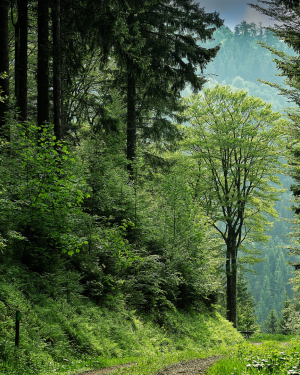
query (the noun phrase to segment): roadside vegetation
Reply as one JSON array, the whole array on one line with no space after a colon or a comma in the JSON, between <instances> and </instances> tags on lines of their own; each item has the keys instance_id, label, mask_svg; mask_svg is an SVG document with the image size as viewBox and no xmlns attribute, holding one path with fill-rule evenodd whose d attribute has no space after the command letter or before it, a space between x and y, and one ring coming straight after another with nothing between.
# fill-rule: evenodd
<instances>
[{"instance_id":1,"label":"roadside vegetation","mask_svg":"<svg viewBox=\"0 0 300 375\"><path fill-rule=\"evenodd\" d=\"M71 374L94 369L127 363L136 363L148 369L150 374L155 368L183 360L209 356L226 351L228 347L243 340L240 334L232 328L231 324L212 309L207 309L201 313L194 311L181 311L174 308L150 315L127 309L121 297L113 299L100 306L76 292L76 274L59 273L43 276L29 272L22 266L7 266L7 272L1 267L0 296L0 311L1 315L0 336L0 375L39 374ZM20 346L15 348L15 313L18 308L21 312L20 333ZM53 288L61 293L52 298Z\"/></svg>"},{"instance_id":2,"label":"roadside vegetation","mask_svg":"<svg viewBox=\"0 0 300 375\"><path fill-rule=\"evenodd\" d=\"M296 375L300 374L299 356L300 348L299 339L291 338L289 344L283 346L281 342L277 341L270 335L269 340L258 346L254 345L249 342L245 342L237 345L234 355L220 360L208 370L207 375L229 375L266 374L281 374Z\"/></svg>"}]
</instances>

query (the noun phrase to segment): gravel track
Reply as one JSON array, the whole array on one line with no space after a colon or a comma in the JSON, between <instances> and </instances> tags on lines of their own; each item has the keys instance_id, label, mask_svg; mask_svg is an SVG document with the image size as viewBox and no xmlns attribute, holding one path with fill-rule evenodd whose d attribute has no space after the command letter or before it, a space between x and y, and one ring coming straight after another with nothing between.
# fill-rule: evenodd
<instances>
[{"instance_id":1,"label":"gravel track","mask_svg":"<svg viewBox=\"0 0 300 375\"><path fill-rule=\"evenodd\" d=\"M157 375L204 375L207 369L211 366L217 361L223 357L217 355L216 357L212 357L204 359L197 359L184 362L180 362L169 366L155 374ZM80 373L75 375L101 375L105 374L112 373L118 369L127 367L131 367L137 363L129 363L131 364L120 365L101 369L97 370Z\"/></svg>"}]
</instances>

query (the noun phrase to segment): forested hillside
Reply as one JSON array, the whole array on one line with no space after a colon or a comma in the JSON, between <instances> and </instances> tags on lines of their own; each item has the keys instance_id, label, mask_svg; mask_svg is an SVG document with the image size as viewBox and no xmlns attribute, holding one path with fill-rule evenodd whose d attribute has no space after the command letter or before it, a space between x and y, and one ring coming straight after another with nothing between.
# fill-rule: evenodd
<instances>
[{"instance_id":1,"label":"forested hillside","mask_svg":"<svg viewBox=\"0 0 300 375\"><path fill-rule=\"evenodd\" d=\"M287 244L288 223L280 219L271 230L271 242L267 242L267 231L278 212L284 217L291 217L284 207L289 204L289 195L280 188L280 179L288 189L291 177L283 177L287 142L293 142L290 123L281 113L286 100L274 93L274 89L254 80L259 79L280 82L269 51L254 43L260 39L287 52L285 44L257 25L243 23L233 32L226 28L217 13L207 13L192 0L108 1L31 0L12 2L0 0L0 177L0 311L3 318L0 327L0 354L5 374L13 373L18 349L18 366L24 366L27 374L41 372L48 366L53 373L75 363L80 367L83 360L102 357L115 358L117 363L147 356L175 355L176 359L199 356L218 345L222 348L242 340L236 330L258 329L251 290L258 303L256 309L261 325L273 307L279 315L286 289L290 294L288 256L280 246ZM23 326L21 343L14 341L14 316ZM259 273L249 277L249 290L244 278L246 270L251 267ZM257 263L260 248L267 262ZM280 333L286 333L285 321Z\"/></svg>"}]
</instances>

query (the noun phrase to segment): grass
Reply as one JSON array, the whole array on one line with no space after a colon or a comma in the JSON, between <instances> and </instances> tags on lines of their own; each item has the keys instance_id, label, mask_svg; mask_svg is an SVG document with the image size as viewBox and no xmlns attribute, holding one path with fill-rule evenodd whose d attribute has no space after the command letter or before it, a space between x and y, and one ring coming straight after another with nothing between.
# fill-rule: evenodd
<instances>
[{"instance_id":1,"label":"grass","mask_svg":"<svg viewBox=\"0 0 300 375\"><path fill-rule=\"evenodd\" d=\"M42 276L33 273L29 274L16 266L0 272L0 375L66 374L70 375L79 372L133 362L139 362L133 368L121 370L133 374L149 374L171 363L194 358L201 358L225 352L228 347L243 340L240 334L224 319L217 313L199 313L195 311L186 312L174 310L164 310L160 315L160 324L156 323L156 317L152 315L142 315L128 308L121 297L112 298L104 305L100 306L81 296L73 285L74 275L58 275L51 284L51 294L47 292L48 285ZM14 343L16 310L21 310L20 335L20 347L16 349ZM64 292L59 294L62 282ZM71 283L68 287L67 280Z\"/></svg>"},{"instance_id":2,"label":"grass","mask_svg":"<svg viewBox=\"0 0 300 375\"><path fill-rule=\"evenodd\" d=\"M122 364L137 362L136 365L118 370L120 374L142 375L150 375L173 363L218 355L225 356L207 371L207 375L285 374L292 375L300 374L299 360L300 346L297 338L292 336L257 334L247 341L224 319L216 312L201 313L194 311L163 310L159 316L159 325L157 315L142 315L128 308L122 296L117 296L106 301L106 305L98 305L83 297L76 288L75 281L77 276L73 274L59 274L52 277L51 282L44 280L43 276L25 271L17 266L0 271L0 375L50 375L54 374L69 375L90 370ZM20 337L20 347L15 349L14 340L15 331L14 327L16 310L21 310ZM264 342L259 346L254 346L251 341ZM282 347L282 341L290 342L290 346Z\"/></svg>"},{"instance_id":3,"label":"grass","mask_svg":"<svg viewBox=\"0 0 300 375\"><path fill-rule=\"evenodd\" d=\"M275 339L272 341L265 341L261 346L255 346L249 342L245 342L237 345L235 352L231 356L221 360L210 368L206 374L207 375L230 375L265 374L300 375L300 369L299 355L300 351L300 343L298 338L289 338L290 345L283 347L277 335L268 335L268 339Z\"/></svg>"},{"instance_id":4,"label":"grass","mask_svg":"<svg viewBox=\"0 0 300 375\"><path fill-rule=\"evenodd\" d=\"M290 335L276 334L272 334L258 333L251 337L252 338L247 339L247 341L252 342L262 342L271 341L286 342L290 342L291 340L291 339L295 338L295 335Z\"/></svg>"},{"instance_id":5,"label":"grass","mask_svg":"<svg viewBox=\"0 0 300 375\"><path fill-rule=\"evenodd\" d=\"M229 358L224 358L219 361L214 365L210 368L208 370L206 374L207 375L226 375L224 374L235 375L240 374L244 371L245 367L244 363L240 360L237 358L233 358L227 359Z\"/></svg>"}]
</instances>

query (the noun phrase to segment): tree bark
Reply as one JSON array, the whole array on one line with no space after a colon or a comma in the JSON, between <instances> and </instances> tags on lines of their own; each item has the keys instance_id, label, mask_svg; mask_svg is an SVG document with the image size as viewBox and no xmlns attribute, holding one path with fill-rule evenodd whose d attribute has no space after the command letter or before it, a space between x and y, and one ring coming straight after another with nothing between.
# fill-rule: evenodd
<instances>
[{"instance_id":1,"label":"tree bark","mask_svg":"<svg viewBox=\"0 0 300 375\"><path fill-rule=\"evenodd\" d=\"M20 112L19 116L22 121L27 121L27 72L28 58L27 54L28 34L28 0L18 0L18 12L19 46L18 73L18 77L19 81L18 86L17 107L19 108Z\"/></svg>"},{"instance_id":2,"label":"tree bark","mask_svg":"<svg viewBox=\"0 0 300 375\"><path fill-rule=\"evenodd\" d=\"M227 304L226 308L227 312L226 317L232 323L235 328L237 327L237 252L235 244L234 238L230 238L230 234L228 234L228 238L226 256L226 271L227 281L226 298Z\"/></svg>"},{"instance_id":3,"label":"tree bark","mask_svg":"<svg viewBox=\"0 0 300 375\"><path fill-rule=\"evenodd\" d=\"M234 327L237 328L237 259L235 255L234 256L232 259L232 271L231 290L231 320L230 320L233 324Z\"/></svg>"},{"instance_id":4,"label":"tree bark","mask_svg":"<svg viewBox=\"0 0 300 375\"><path fill-rule=\"evenodd\" d=\"M230 321L231 321L231 310L232 312L231 303L231 260L230 253L227 249L226 258L226 276L227 280L226 293L226 319Z\"/></svg>"},{"instance_id":5,"label":"tree bark","mask_svg":"<svg viewBox=\"0 0 300 375\"><path fill-rule=\"evenodd\" d=\"M38 111L38 125L43 129L44 124L49 122L49 48L48 43L49 31L48 20L49 22L49 17L48 0L39 0L38 3L38 75L37 79L38 93L37 101Z\"/></svg>"},{"instance_id":6,"label":"tree bark","mask_svg":"<svg viewBox=\"0 0 300 375\"><path fill-rule=\"evenodd\" d=\"M19 64L20 54L20 32L19 21L17 20L18 21L14 24L15 34L15 65L14 63L15 69L15 97L18 103L19 93L19 84L20 80L19 78L20 68Z\"/></svg>"},{"instance_id":7,"label":"tree bark","mask_svg":"<svg viewBox=\"0 0 300 375\"><path fill-rule=\"evenodd\" d=\"M60 0L53 0L52 7L52 13L53 35L53 90L54 112L54 133L57 140L61 140L63 136L62 127L62 96L61 92L62 88L61 77L61 40L60 17Z\"/></svg>"},{"instance_id":8,"label":"tree bark","mask_svg":"<svg viewBox=\"0 0 300 375\"><path fill-rule=\"evenodd\" d=\"M136 92L135 83L135 79L133 74L129 69L128 73L127 88L127 151L128 169L130 176L133 177L133 163L135 159L136 153L136 129L135 106L135 90Z\"/></svg>"},{"instance_id":9,"label":"tree bark","mask_svg":"<svg viewBox=\"0 0 300 375\"><path fill-rule=\"evenodd\" d=\"M9 72L9 55L8 32L8 0L0 0L0 74L6 73L8 76ZM9 133L7 128L6 130L6 122L5 113L8 112L9 100L8 101L9 89L9 78L0 79L0 88L2 91L1 96L6 97L3 102L0 102L0 134L6 138L9 142Z\"/></svg>"},{"instance_id":10,"label":"tree bark","mask_svg":"<svg viewBox=\"0 0 300 375\"><path fill-rule=\"evenodd\" d=\"M128 171L132 179L133 177L133 163L135 159L136 153L136 110L135 105L136 89L136 85L133 67L133 63L128 56L127 59L127 149ZM127 19L127 23L130 29L134 21L134 14L132 11Z\"/></svg>"}]
</instances>

